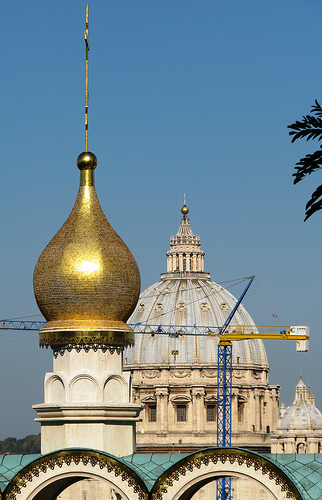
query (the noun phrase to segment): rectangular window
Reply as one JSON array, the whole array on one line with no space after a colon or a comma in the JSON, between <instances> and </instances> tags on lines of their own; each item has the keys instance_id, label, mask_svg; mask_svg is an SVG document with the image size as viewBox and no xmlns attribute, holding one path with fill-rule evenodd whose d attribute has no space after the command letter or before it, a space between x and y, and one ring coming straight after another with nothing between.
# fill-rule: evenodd
<instances>
[{"instance_id":1,"label":"rectangular window","mask_svg":"<svg viewBox=\"0 0 322 500\"><path fill-rule=\"evenodd\" d=\"M180 422L186 422L186 412L187 406L184 404L178 404L177 407L177 421Z\"/></svg>"},{"instance_id":2,"label":"rectangular window","mask_svg":"<svg viewBox=\"0 0 322 500\"><path fill-rule=\"evenodd\" d=\"M149 404L147 410L148 408L148 418L149 422L156 422L157 420L157 413L156 404Z\"/></svg>"},{"instance_id":3,"label":"rectangular window","mask_svg":"<svg viewBox=\"0 0 322 500\"><path fill-rule=\"evenodd\" d=\"M238 402L238 422L244 422L244 403L242 402Z\"/></svg>"},{"instance_id":4,"label":"rectangular window","mask_svg":"<svg viewBox=\"0 0 322 500\"><path fill-rule=\"evenodd\" d=\"M207 407L207 421L210 422L215 422L216 420L216 405L212 404L208 404Z\"/></svg>"}]
</instances>

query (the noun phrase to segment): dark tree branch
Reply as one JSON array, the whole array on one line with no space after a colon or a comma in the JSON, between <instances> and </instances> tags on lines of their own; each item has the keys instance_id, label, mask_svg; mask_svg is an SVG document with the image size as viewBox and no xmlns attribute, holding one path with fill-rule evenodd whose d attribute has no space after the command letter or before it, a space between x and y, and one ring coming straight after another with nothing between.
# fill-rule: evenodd
<instances>
[{"instance_id":1,"label":"dark tree branch","mask_svg":"<svg viewBox=\"0 0 322 500\"><path fill-rule=\"evenodd\" d=\"M317 211L322 209L322 185L321 185L312 193L311 198L306 205L306 216L304 220L305 221L312 215Z\"/></svg>"},{"instance_id":2,"label":"dark tree branch","mask_svg":"<svg viewBox=\"0 0 322 500\"><path fill-rule=\"evenodd\" d=\"M315 100L315 105L312 106L311 115L303 116L303 121L297 121L287 127L291 129L289 133L292 138L292 143L299 139L313 140L317 139L318 141L322 141L322 109L317 100ZM311 154L308 154L298 162L296 163L294 176L295 178L293 182L296 184L301 181L304 177L322 168L322 151L320 149ZM315 212L322 209L322 196L322 186L319 186L312 195L306 206L306 216L304 220L305 221Z\"/></svg>"},{"instance_id":3,"label":"dark tree branch","mask_svg":"<svg viewBox=\"0 0 322 500\"><path fill-rule=\"evenodd\" d=\"M318 150L312 154L307 155L298 162L297 161L295 169L297 172L292 174L295 178L293 182L296 184L302 180L305 176L310 174L319 169L322 168L322 150Z\"/></svg>"}]
</instances>

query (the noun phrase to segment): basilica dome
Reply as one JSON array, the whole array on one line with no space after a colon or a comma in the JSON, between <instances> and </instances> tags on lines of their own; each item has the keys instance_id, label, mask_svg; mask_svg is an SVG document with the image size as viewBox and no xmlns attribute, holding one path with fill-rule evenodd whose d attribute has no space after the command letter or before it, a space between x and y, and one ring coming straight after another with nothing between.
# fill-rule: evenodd
<instances>
[{"instance_id":1,"label":"basilica dome","mask_svg":"<svg viewBox=\"0 0 322 500\"><path fill-rule=\"evenodd\" d=\"M295 394L295 398L293 404L285 409L279 421L277 429L285 430L316 429L322 429L322 415L319 409L315 405L314 397L311 392L306 386L301 379L300 380L296 387Z\"/></svg>"},{"instance_id":2,"label":"basilica dome","mask_svg":"<svg viewBox=\"0 0 322 500\"><path fill-rule=\"evenodd\" d=\"M214 327L222 327L238 300L227 290L210 279L210 274L204 271L204 253L201 249L199 236L193 235L187 215L189 211L185 204L181 210L183 216L176 236L170 236L170 249L167 253L167 272L161 275L161 280L148 288L141 294L136 308L129 320L129 324L154 325L152 333L138 333L135 337L135 346L126 350L125 359L129 365L167 365L171 363L184 364L213 365L217 363L217 354L218 338L214 336L186 334L180 331L180 326ZM269 370L266 353L262 340L252 339L233 342L233 363L250 369L263 368ZM245 327L254 333L258 333L255 324L243 305L240 304L229 326L237 329ZM174 335L159 333L160 327L169 325L179 326ZM173 352L177 352L174 360Z\"/></svg>"}]
</instances>

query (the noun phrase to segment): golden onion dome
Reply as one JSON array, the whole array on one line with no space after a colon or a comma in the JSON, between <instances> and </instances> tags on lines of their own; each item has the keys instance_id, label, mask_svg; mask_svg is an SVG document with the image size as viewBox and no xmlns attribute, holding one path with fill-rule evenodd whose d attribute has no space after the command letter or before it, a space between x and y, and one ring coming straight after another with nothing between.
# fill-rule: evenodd
<instances>
[{"instance_id":1,"label":"golden onion dome","mask_svg":"<svg viewBox=\"0 0 322 500\"><path fill-rule=\"evenodd\" d=\"M77 164L80 171L80 186L74 206L67 220L44 250L39 258L34 271L34 292L39 309L47 321L46 325L40 330L40 346L104 345L114 347L129 345L133 343L133 332L125 323L135 308L139 296L140 286L140 277L138 268L134 258L129 249L108 222L100 206L94 185L94 170L97 164L96 156L89 152L84 152L77 158Z\"/></svg>"}]
</instances>

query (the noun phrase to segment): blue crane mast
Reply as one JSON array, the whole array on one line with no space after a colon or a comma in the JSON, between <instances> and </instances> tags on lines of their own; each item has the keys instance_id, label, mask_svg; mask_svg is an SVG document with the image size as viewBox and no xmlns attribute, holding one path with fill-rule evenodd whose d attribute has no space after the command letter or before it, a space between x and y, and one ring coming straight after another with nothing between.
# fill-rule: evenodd
<instances>
[{"instance_id":1,"label":"blue crane mast","mask_svg":"<svg viewBox=\"0 0 322 500\"><path fill-rule=\"evenodd\" d=\"M232 425L231 416L232 392L232 344L230 340L220 340L218 344L217 393L217 447L231 447L231 429ZM217 500L231 500L231 477L224 477L216 481L216 494ZM238 308L254 279L254 275L250 280L227 319L223 326L220 330L219 334L223 334L228 327Z\"/></svg>"}]
</instances>

